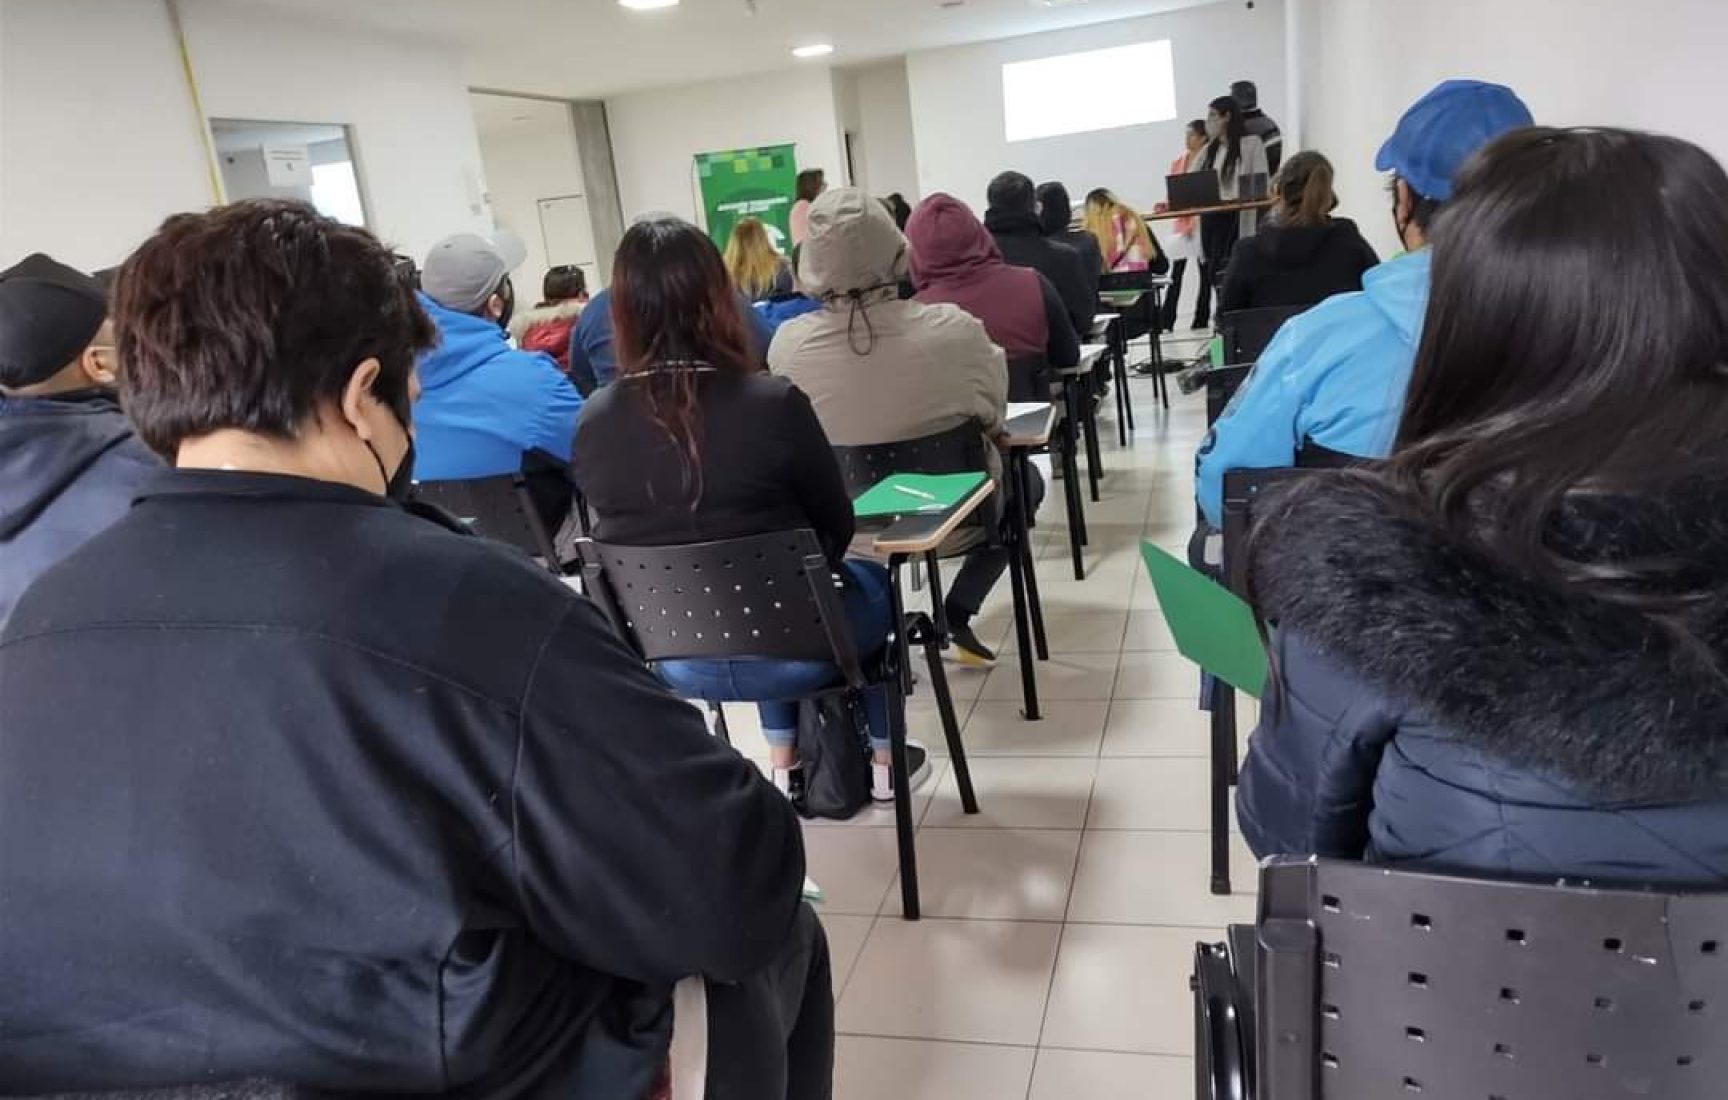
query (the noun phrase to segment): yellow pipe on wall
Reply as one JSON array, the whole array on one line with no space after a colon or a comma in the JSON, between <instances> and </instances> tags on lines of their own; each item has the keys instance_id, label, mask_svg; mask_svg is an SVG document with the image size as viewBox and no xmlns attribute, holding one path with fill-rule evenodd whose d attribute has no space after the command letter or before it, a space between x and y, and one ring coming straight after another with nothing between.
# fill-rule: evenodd
<instances>
[{"instance_id":1,"label":"yellow pipe on wall","mask_svg":"<svg viewBox=\"0 0 1728 1100\"><path fill-rule=\"evenodd\" d=\"M177 0L163 0L178 49L205 160L213 205L220 205L225 199L209 123L204 110L192 60L184 31Z\"/></svg>"}]
</instances>

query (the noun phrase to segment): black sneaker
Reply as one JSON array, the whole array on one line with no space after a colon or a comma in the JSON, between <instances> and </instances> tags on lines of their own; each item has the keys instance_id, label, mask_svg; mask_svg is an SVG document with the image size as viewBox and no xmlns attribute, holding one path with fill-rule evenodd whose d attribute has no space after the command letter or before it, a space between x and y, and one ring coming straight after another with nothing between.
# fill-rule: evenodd
<instances>
[{"instance_id":1,"label":"black sneaker","mask_svg":"<svg viewBox=\"0 0 1728 1100\"><path fill-rule=\"evenodd\" d=\"M928 751L922 743L908 739L907 744L907 761L910 791L916 791L927 781L931 773ZM894 802L894 796L891 765L872 764L872 800L882 803Z\"/></svg>"},{"instance_id":2,"label":"black sneaker","mask_svg":"<svg viewBox=\"0 0 1728 1100\"><path fill-rule=\"evenodd\" d=\"M981 642L968 624L957 624L950 620L949 638L957 654L960 664L975 667L986 667L992 665L996 659L995 653Z\"/></svg>"}]
</instances>

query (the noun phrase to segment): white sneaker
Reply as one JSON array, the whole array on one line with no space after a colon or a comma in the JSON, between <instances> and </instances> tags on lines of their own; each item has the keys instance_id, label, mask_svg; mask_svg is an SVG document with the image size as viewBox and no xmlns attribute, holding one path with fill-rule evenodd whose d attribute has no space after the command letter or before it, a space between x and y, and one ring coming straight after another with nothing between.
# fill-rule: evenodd
<instances>
[{"instance_id":1,"label":"white sneaker","mask_svg":"<svg viewBox=\"0 0 1728 1100\"><path fill-rule=\"evenodd\" d=\"M908 739L907 744L907 763L910 789L915 792L928 780L931 770L928 751L922 743ZM895 797L891 764L872 764L872 797L875 802L892 803Z\"/></svg>"}]
</instances>

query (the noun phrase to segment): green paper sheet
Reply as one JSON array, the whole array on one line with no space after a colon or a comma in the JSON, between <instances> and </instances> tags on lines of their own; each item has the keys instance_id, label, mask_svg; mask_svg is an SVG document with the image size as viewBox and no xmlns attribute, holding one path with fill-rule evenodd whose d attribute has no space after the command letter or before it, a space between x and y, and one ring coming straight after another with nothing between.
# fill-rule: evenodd
<instances>
[{"instance_id":1,"label":"green paper sheet","mask_svg":"<svg viewBox=\"0 0 1728 1100\"><path fill-rule=\"evenodd\" d=\"M874 518L898 515L939 513L948 510L969 496L987 477L982 471L946 475L894 474L875 485L854 500L855 515L860 518Z\"/></svg>"},{"instance_id":2,"label":"green paper sheet","mask_svg":"<svg viewBox=\"0 0 1728 1100\"><path fill-rule=\"evenodd\" d=\"M1269 665L1252 610L1239 597L1152 543L1143 540L1142 555L1163 612L1180 652L1207 672L1257 699L1262 695Z\"/></svg>"}]
</instances>

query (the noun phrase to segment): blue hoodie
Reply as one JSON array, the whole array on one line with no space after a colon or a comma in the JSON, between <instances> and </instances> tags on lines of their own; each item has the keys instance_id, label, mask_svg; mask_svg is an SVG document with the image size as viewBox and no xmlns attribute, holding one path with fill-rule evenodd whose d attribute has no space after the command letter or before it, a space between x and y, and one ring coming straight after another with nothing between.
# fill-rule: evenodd
<instances>
[{"instance_id":1,"label":"blue hoodie","mask_svg":"<svg viewBox=\"0 0 1728 1100\"><path fill-rule=\"evenodd\" d=\"M1299 450L1309 441L1336 452L1368 458L1387 456L1395 438L1421 332L1429 292L1430 254L1426 249L1384 262L1364 275L1364 291L1335 296L1286 323L1261 357L1258 364L1203 443L1197 457L1197 499L1210 525L1221 525L1223 476L1228 470L1295 466Z\"/></svg>"},{"instance_id":2,"label":"blue hoodie","mask_svg":"<svg viewBox=\"0 0 1728 1100\"><path fill-rule=\"evenodd\" d=\"M422 356L417 367L423 391L413 411L416 440L416 477L428 481L473 479L517 472L525 452L538 448L568 462L583 400L548 355L513 350L499 325L485 318L448 310L421 293L419 301L440 332L440 344Z\"/></svg>"}]
</instances>

